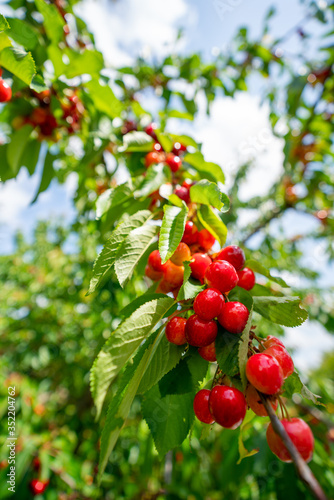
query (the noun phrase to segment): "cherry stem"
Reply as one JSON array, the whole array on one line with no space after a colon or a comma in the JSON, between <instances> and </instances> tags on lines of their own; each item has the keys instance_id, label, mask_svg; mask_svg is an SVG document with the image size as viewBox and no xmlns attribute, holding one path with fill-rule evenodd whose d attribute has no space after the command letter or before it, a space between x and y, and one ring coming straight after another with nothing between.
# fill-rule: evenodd
<instances>
[{"instance_id":1,"label":"cherry stem","mask_svg":"<svg viewBox=\"0 0 334 500\"><path fill-rule=\"evenodd\" d=\"M281 397L279 395L278 399L282 413L283 418L287 418L290 422L291 419L289 415L288 411Z\"/></svg>"},{"instance_id":2,"label":"cherry stem","mask_svg":"<svg viewBox=\"0 0 334 500\"><path fill-rule=\"evenodd\" d=\"M301 479L314 495L317 500L328 500L320 485L309 467L303 459L291 440L283 425L277 416L267 397L261 393L258 393L270 419L274 432L280 437L288 451L299 475Z\"/></svg>"},{"instance_id":3,"label":"cherry stem","mask_svg":"<svg viewBox=\"0 0 334 500\"><path fill-rule=\"evenodd\" d=\"M252 331L250 336L256 340L261 346L262 347L265 349L265 346L263 344L263 339L260 338L253 332Z\"/></svg>"}]
</instances>

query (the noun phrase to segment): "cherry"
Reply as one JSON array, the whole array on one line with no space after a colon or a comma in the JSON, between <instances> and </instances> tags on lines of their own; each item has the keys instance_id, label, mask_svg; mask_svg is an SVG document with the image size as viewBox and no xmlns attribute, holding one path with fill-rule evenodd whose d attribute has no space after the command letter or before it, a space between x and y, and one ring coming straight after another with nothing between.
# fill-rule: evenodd
<instances>
[{"instance_id":1,"label":"cherry","mask_svg":"<svg viewBox=\"0 0 334 500\"><path fill-rule=\"evenodd\" d=\"M283 377L286 378L291 375L294 371L294 364L292 359L290 355L285 348L279 345L274 345L263 351L265 354L273 356L277 360L281 367L283 373Z\"/></svg>"},{"instance_id":2,"label":"cherry","mask_svg":"<svg viewBox=\"0 0 334 500\"><path fill-rule=\"evenodd\" d=\"M30 487L33 495L39 495L43 493L48 485L48 481L42 481L38 479L34 479L30 481Z\"/></svg>"},{"instance_id":3,"label":"cherry","mask_svg":"<svg viewBox=\"0 0 334 500\"><path fill-rule=\"evenodd\" d=\"M160 254L158 250L155 250L151 252L148 258L148 265L155 271L159 272L163 272L166 267L166 263L164 264L162 264Z\"/></svg>"},{"instance_id":4,"label":"cherry","mask_svg":"<svg viewBox=\"0 0 334 500\"><path fill-rule=\"evenodd\" d=\"M172 153L169 153L167 156L165 161L170 168L173 173L177 172L180 168L182 164L182 160L177 156Z\"/></svg>"},{"instance_id":5,"label":"cherry","mask_svg":"<svg viewBox=\"0 0 334 500\"><path fill-rule=\"evenodd\" d=\"M192 255L192 259L190 265L191 271L194 278L199 280L203 282L206 270L210 265L212 263L211 259L207 254L201 253L196 253Z\"/></svg>"},{"instance_id":6,"label":"cherry","mask_svg":"<svg viewBox=\"0 0 334 500\"><path fill-rule=\"evenodd\" d=\"M162 279L158 286L156 290L156 293L164 293L166 294L175 290L177 287L163 279Z\"/></svg>"},{"instance_id":7,"label":"cherry","mask_svg":"<svg viewBox=\"0 0 334 500\"><path fill-rule=\"evenodd\" d=\"M209 287L215 288L224 293L228 292L236 286L238 282L238 277L237 273L234 268L229 262L222 260L215 260L207 269L205 275L205 281Z\"/></svg>"},{"instance_id":8,"label":"cherry","mask_svg":"<svg viewBox=\"0 0 334 500\"><path fill-rule=\"evenodd\" d=\"M163 151L163 149L160 143L158 142L156 142L153 147L154 151L161 152Z\"/></svg>"},{"instance_id":9,"label":"cherry","mask_svg":"<svg viewBox=\"0 0 334 500\"><path fill-rule=\"evenodd\" d=\"M155 130L158 128L156 123L153 122L145 128L145 132L155 140L157 140L157 138Z\"/></svg>"},{"instance_id":10,"label":"cherry","mask_svg":"<svg viewBox=\"0 0 334 500\"><path fill-rule=\"evenodd\" d=\"M189 188L181 186L182 187L176 188L175 193L181 200L185 201L186 204L190 203L190 193Z\"/></svg>"},{"instance_id":11,"label":"cherry","mask_svg":"<svg viewBox=\"0 0 334 500\"><path fill-rule=\"evenodd\" d=\"M145 275L153 281L157 281L161 279L164 273L156 271L149 265L146 265L145 270Z\"/></svg>"},{"instance_id":12,"label":"cherry","mask_svg":"<svg viewBox=\"0 0 334 500\"><path fill-rule=\"evenodd\" d=\"M148 167L154 164L157 164L163 161L164 160L164 156L163 154L156 151L154 151L147 153L147 155L145 157L145 166Z\"/></svg>"},{"instance_id":13,"label":"cherry","mask_svg":"<svg viewBox=\"0 0 334 500\"><path fill-rule=\"evenodd\" d=\"M12 96L12 91L10 86L0 77L0 102L2 102L2 103L10 101L10 100Z\"/></svg>"},{"instance_id":14,"label":"cherry","mask_svg":"<svg viewBox=\"0 0 334 500\"><path fill-rule=\"evenodd\" d=\"M217 335L218 328L216 322L212 320L207 321L200 318L195 314L194 314L188 318L185 330L186 337L189 344L196 347L202 347L207 346L212 343L215 339Z\"/></svg>"},{"instance_id":15,"label":"cherry","mask_svg":"<svg viewBox=\"0 0 334 500\"><path fill-rule=\"evenodd\" d=\"M198 234L198 242L201 247L206 251L210 250L215 242L216 241L214 237L208 230L204 229L202 229Z\"/></svg>"},{"instance_id":16,"label":"cherry","mask_svg":"<svg viewBox=\"0 0 334 500\"><path fill-rule=\"evenodd\" d=\"M225 428L236 429L242 422L245 416L247 408L247 404L244 396L241 391L235 388L221 385L216 385L211 391L209 399L209 408L216 422Z\"/></svg>"},{"instance_id":17,"label":"cherry","mask_svg":"<svg viewBox=\"0 0 334 500\"><path fill-rule=\"evenodd\" d=\"M39 458L37 457L36 456L33 460L32 465L34 469L34 470L39 471L41 467L41 462Z\"/></svg>"},{"instance_id":18,"label":"cherry","mask_svg":"<svg viewBox=\"0 0 334 500\"><path fill-rule=\"evenodd\" d=\"M45 108L42 108L38 107L33 110L30 117L31 122L35 125L40 125L46 121L47 120L48 112Z\"/></svg>"},{"instance_id":19,"label":"cherry","mask_svg":"<svg viewBox=\"0 0 334 500\"><path fill-rule=\"evenodd\" d=\"M138 130L137 129L137 125L134 121L130 120L125 120L121 128L121 133L124 135L132 131ZM74 107L71 108L72 110L76 108L76 104L78 101L78 96L71 96L70 99L74 104Z\"/></svg>"},{"instance_id":20,"label":"cherry","mask_svg":"<svg viewBox=\"0 0 334 500\"><path fill-rule=\"evenodd\" d=\"M201 389L203 390L198 391L194 398L193 405L194 412L197 418L202 422L208 424L214 424L214 419L211 413L210 414L209 404L210 390L206 389Z\"/></svg>"},{"instance_id":21,"label":"cherry","mask_svg":"<svg viewBox=\"0 0 334 500\"><path fill-rule=\"evenodd\" d=\"M269 335L262 343L267 348L277 345L281 345L284 349L285 347L282 341L276 337L274 336Z\"/></svg>"},{"instance_id":22,"label":"cherry","mask_svg":"<svg viewBox=\"0 0 334 500\"><path fill-rule=\"evenodd\" d=\"M181 153L187 151L187 147L181 143L177 142L173 144L173 151L172 151L175 155L179 155L180 151Z\"/></svg>"},{"instance_id":23,"label":"cherry","mask_svg":"<svg viewBox=\"0 0 334 500\"><path fill-rule=\"evenodd\" d=\"M184 261L190 261L191 259L191 253L190 249L186 243L181 242L176 249L170 260L175 264L175 265L180 266L182 265Z\"/></svg>"},{"instance_id":24,"label":"cherry","mask_svg":"<svg viewBox=\"0 0 334 500\"><path fill-rule=\"evenodd\" d=\"M179 317L174 317L167 323L165 332L167 340L172 343L176 345L183 345L187 343L187 340L185 336L185 329L187 321L185 318Z\"/></svg>"},{"instance_id":25,"label":"cherry","mask_svg":"<svg viewBox=\"0 0 334 500\"><path fill-rule=\"evenodd\" d=\"M293 443L302 457L308 463L312 458L314 447L314 439L313 434L309 426L301 418L294 418L290 419L282 419L281 422L290 438ZM275 432L271 423L270 423L267 429L266 437L270 449L278 458L284 462L292 462L291 456L280 437Z\"/></svg>"},{"instance_id":26,"label":"cherry","mask_svg":"<svg viewBox=\"0 0 334 500\"><path fill-rule=\"evenodd\" d=\"M220 253L217 255L217 259L215 260L224 260L230 263L234 267L237 272L239 270L244 266L245 262L245 255L243 251L240 247L234 245L230 245L222 249Z\"/></svg>"},{"instance_id":27,"label":"cherry","mask_svg":"<svg viewBox=\"0 0 334 500\"><path fill-rule=\"evenodd\" d=\"M259 353L251 356L248 360L246 366L246 375L249 382L259 391L265 394L275 394L279 391L283 384L283 372L277 360L273 357L263 353Z\"/></svg>"},{"instance_id":28,"label":"cherry","mask_svg":"<svg viewBox=\"0 0 334 500\"><path fill-rule=\"evenodd\" d=\"M211 320L217 317L221 313L223 306L224 302L224 298L220 291L212 288L207 288L198 294L195 299L193 306L195 313L202 319L207 320Z\"/></svg>"},{"instance_id":29,"label":"cherry","mask_svg":"<svg viewBox=\"0 0 334 500\"><path fill-rule=\"evenodd\" d=\"M198 350L199 355L204 359L207 361L211 362L215 362L217 359L216 357L215 342L213 342L207 346L201 347Z\"/></svg>"},{"instance_id":30,"label":"cherry","mask_svg":"<svg viewBox=\"0 0 334 500\"><path fill-rule=\"evenodd\" d=\"M256 415L265 417L268 416L267 412L258 393L258 392L255 388L255 387L250 384L249 384L246 390L245 396L248 404L250 408ZM274 401L270 401L271 406L273 407L274 411L276 411L278 406L278 402L277 399L272 400Z\"/></svg>"},{"instance_id":31,"label":"cherry","mask_svg":"<svg viewBox=\"0 0 334 500\"><path fill-rule=\"evenodd\" d=\"M189 221L187 221L185 225L184 233L182 238L182 242L187 243L185 244L191 245L198 242L198 230L196 226L193 222Z\"/></svg>"},{"instance_id":32,"label":"cherry","mask_svg":"<svg viewBox=\"0 0 334 500\"><path fill-rule=\"evenodd\" d=\"M182 285L183 281L184 273L184 266L178 266L174 264L170 261L167 261L166 265L163 272L164 280L168 283L175 288L176 288Z\"/></svg>"},{"instance_id":33,"label":"cherry","mask_svg":"<svg viewBox=\"0 0 334 500\"><path fill-rule=\"evenodd\" d=\"M237 334L241 333L244 329L248 320L249 314L247 307L243 304L239 302L235 301L236 302L228 302L223 305L221 313L218 317L219 322L228 332L232 333Z\"/></svg>"},{"instance_id":34,"label":"cherry","mask_svg":"<svg viewBox=\"0 0 334 500\"><path fill-rule=\"evenodd\" d=\"M250 269L246 267L247 268L245 268L238 272L239 282L238 281L238 286L244 288L244 289L249 291L250 290L254 287L255 283L255 276L254 272Z\"/></svg>"}]
</instances>

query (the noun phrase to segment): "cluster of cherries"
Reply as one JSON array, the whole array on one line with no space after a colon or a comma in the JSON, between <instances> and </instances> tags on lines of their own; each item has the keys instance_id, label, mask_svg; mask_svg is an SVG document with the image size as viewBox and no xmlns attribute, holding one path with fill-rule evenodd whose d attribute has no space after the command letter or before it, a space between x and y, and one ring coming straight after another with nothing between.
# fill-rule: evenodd
<instances>
[{"instance_id":1,"label":"cluster of cherries","mask_svg":"<svg viewBox=\"0 0 334 500\"><path fill-rule=\"evenodd\" d=\"M147 168L154 164L163 163L169 166L169 167L174 174L181 168L182 164L182 156L187 149L186 146L178 142L174 143L172 152L168 153L164 152L162 145L159 142L156 133L157 126L155 123L151 123L150 125L146 127L145 132L154 139L155 143L154 143L152 151L148 153L145 157L145 165Z\"/></svg>"},{"instance_id":2,"label":"cluster of cherries","mask_svg":"<svg viewBox=\"0 0 334 500\"><path fill-rule=\"evenodd\" d=\"M0 103L4 103L10 101L12 96L12 90L11 88L2 77L2 71L0 68Z\"/></svg>"}]
</instances>

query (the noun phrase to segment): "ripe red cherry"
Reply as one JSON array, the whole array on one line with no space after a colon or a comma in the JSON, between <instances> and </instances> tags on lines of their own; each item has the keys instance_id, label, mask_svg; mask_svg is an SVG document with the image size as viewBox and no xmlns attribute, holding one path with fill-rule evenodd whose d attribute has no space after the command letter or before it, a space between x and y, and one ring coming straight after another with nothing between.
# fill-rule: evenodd
<instances>
[{"instance_id":1,"label":"ripe red cherry","mask_svg":"<svg viewBox=\"0 0 334 500\"><path fill-rule=\"evenodd\" d=\"M191 253L190 249L186 243L181 242L176 249L170 260L175 264L175 265L180 266L182 265L184 261L190 261L191 259Z\"/></svg>"},{"instance_id":2,"label":"ripe red cherry","mask_svg":"<svg viewBox=\"0 0 334 500\"><path fill-rule=\"evenodd\" d=\"M216 289L211 288L207 288L198 294L195 299L193 307L196 314L202 319L207 320L211 320L217 317L221 313L223 306L224 302L224 298L220 291Z\"/></svg>"},{"instance_id":3,"label":"ripe red cherry","mask_svg":"<svg viewBox=\"0 0 334 500\"><path fill-rule=\"evenodd\" d=\"M232 333L237 334L241 333L244 329L248 320L249 314L247 307L243 304L239 302L235 301L236 302L228 302L223 305L221 313L218 317L219 322L228 332Z\"/></svg>"},{"instance_id":4,"label":"ripe red cherry","mask_svg":"<svg viewBox=\"0 0 334 500\"><path fill-rule=\"evenodd\" d=\"M175 155L179 155L180 152L184 152L187 151L187 147L184 145L178 142L175 142L173 146L173 152Z\"/></svg>"},{"instance_id":5,"label":"ripe red cherry","mask_svg":"<svg viewBox=\"0 0 334 500\"><path fill-rule=\"evenodd\" d=\"M210 250L215 242L216 241L214 237L208 230L204 229L202 229L198 234L198 242L201 247L206 251Z\"/></svg>"},{"instance_id":6,"label":"ripe red cherry","mask_svg":"<svg viewBox=\"0 0 334 500\"><path fill-rule=\"evenodd\" d=\"M263 353L258 353L249 358L246 365L246 375L249 382L259 391L265 394L275 394L279 391L283 384L284 379L282 370L277 360L273 357Z\"/></svg>"},{"instance_id":7,"label":"ripe red cherry","mask_svg":"<svg viewBox=\"0 0 334 500\"><path fill-rule=\"evenodd\" d=\"M218 359L216 358L215 341L207 346L201 347L198 350L199 355L204 359L207 361L212 362L214 362Z\"/></svg>"},{"instance_id":8,"label":"ripe red cherry","mask_svg":"<svg viewBox=\"0 0 334 500\"><path fill-rule=\"evenodd\" d=\"M164 160L164 156L163 154L156 151L154 151L147 153L147 155L145 157L145 166L148 167L154 164L157 164L163 161Z\"/></svg>"},{"instance_id":9,"label":"ripe red cherry","mask_svg":"<svg viewBox=\"0 0 334 500\"><path fill-rule=\"evenodd\" d=\"M290 355L285 348L279 345L274 345L264 351L265 354L273 356L277 360L281 367L283 373L283 377L286 378L291 375L294 371L294 364L292 359Z\"/></svg>"},{"instance_id":10,"label":"ripe red cherry","mask_svg":"<svg viewBox=\"0 0 334 500\"><path fill-rule=\"evenodd\" d=\"M175 290L178 287L176 287L172 284L162 279L158 286L156 290L156 293L162 293L166 294Z\"/></svg>"},{"instance_id":11,"label":"ripe red cherry","mask_svg":"<svg viewBox=\"0 0 334 500\"><path fill-rule=\"evenodd\" d=\"M216 338L218 329L216 322L212 320L208 321L200 319L196 314L194 314L188 318L185 330L186 337L189 344L196 347L203 347L208 345L212 343Z\"/></svg>"},{"instance_id":12,"label":"ripe red cherry","mask_svg":"<svg viewBox=\"0 0 334 500\"><path fill-rule=\"evenodd\" d=\"M34 479L30 481L30 488L32 492L33 495L38 495L42 494L45 490L48 484L48 481L43 481L36 479Z\"/></svg>"},{"instance_id":13,"label":"ripe red cherry","mask_svg":"<svg viewBox=\"0 0 334 500\"><path fill-rule=\"evenodd\" d=\"M197 418L203 423L210 424L214 423L214 419L209 409L209 404L210 390L206 389L201 389L203 390L198 391L194 399L193 406L194 412Z\"/></svg>"},{"instance_id":14,"label":"ripe red cherry","mask_svg":"<svg viewBox=\"0 0 334 500\"><path fill-rule=\"evenodd\" d=\"M145 128L145 132L155 140L157 140L156 132L155 132L157 128L158 128L156 123L153 122Z\"/></svg>"},{"instance_id":15,"label":"ripe red cherry","mask_svg":"<svg viewBox=\"0 0 334 500\"><path fill-rule=\"evenodd\" d=\"M184 273L184 266L178 266L174 264L170 261L167 261L163 272L164 280L168 283L175 288L176 288L182 285L183 281Z\"/></svg>"},{"instance_id":16,"label":"ripe red cherry","mask_svg":"<svg viewBox=\"0 0 334 500\"><path fill-rule=\"evenodd\" d=\"M180 199L184 201L188 204L190 201L190 192L188 188L184 187L180 186L182 187L176 188L175 193Z\"/></svg>"},{"instance_id":17,"label":"ripe red cherry","mask_svg":"<svg viewBox=\"0 0 334 500\"><path fill-rule=\"evenodd\" d=\"M148 258L148 265L155 271L159 272L163 272L166 267L166 263L164 264L162 264L160 254L158 250L155 250L151 252Z\"/></svg>"},{"instance_id":18,"label":"ripe red cherry","mask_svg":"<svg viewBox=\"0 0 334 500\"><path fill-rule=\"evenodd\" d=\"M2 103L10 101L10 100L12 96L12 91L10 86L1 78L0 79L0 102L2 102Z\"/></svg>"},{"instance_id":19,"label":"ripe red cherry","mask_svg":"<svg viewBox=\"0 0 334 500\"><path fill-rule=\"evenodd\" d=\"M229 292L231 290L237 285L238 281L238 277L237 273L234 268L229 262L222 260L217 260L210 265L207 269L205 275L205 281L209 287L217 289L223 293Z\"/></svg>"},{"instance_id":20,"label":"ripe red cherry","mask_svg":"<svg viewBox=\"0 0 334 500\"><path fill-rule=\"evenodd\" d=\"M245 288L244 289L249 291L250 290L254 287L256 281L254 272L250 269L249 268L245 268L238 272L239 281L238 284L239 287Z\"/></svg>"},{"instance_id":21,"label":"ripe red cherry","mask_svg":"<svg viewBox=\"0 0 334 500\"><path fill-rule=\"evenodd\" d=\"M182 238L182 242L187 243L185 244L191 245L195 243L197 243L198 237L198 230L196 226L193 222L189 221L187 221L185 225L184 233Z\"/></svg>"},{"instance_id":22,"label":"ripe red cherry","mask_svg":"<svg viewBox=\"0 0 334 500\"><path fill-rule=\"evenodd\" d=\"M242 422L245 416L247 408L247 404L244 396L241 391L235 388L226 386L222 386L216 385L211 391L209 399L209 408L216 422L225 428L236 429Z\"/></svg>"},{"instance_id":23,"label":"ripe red cherry","mask_svg":"<svg viewBox=\"0 0 334 500\"><path fill-rule=\"evenodd\" d=\"M217 259L215 260L224 260L230 263L234 267L236 271L241 270L245 263L245 255L243 251L240 247L234 245L230 245L222 249L220 253L217 255Z\"/></svg>"},{"instance_id":24,"label":"ripe red cherry","mask_svg":"<svg viewBox=\"0 0 334 500\"><path fill-rule=\"evenodd\" d=\"M172 343L176 345L183 345L187 343L187 340L185 336L185 330L187 319L180 317L174 317L167 323L165 332L167 340Z\"/></svg>"},{"instance_id":25,"label":"ripe red cherry","mask_svg":"<svg viewBox=\"0 0 334 500\"><path fill-rule=\"evenodd\" d=\"M268 416L267 412L257 391L253 385L249 384L246 390L245 396L248 404L250 408L256 415L265 417ZM278 406L278 402L276 398L275 400L269 402L275 411L276 411Z\"/></svg>"},{"instance_id":26,"label":"ripe red cherry","mask_svg":"<svg viewBox=\"0 0 334 500\"><path fill-rule=\"evenodd\" d=\"M263 344L266 348L273 347L271 346L279 345L285 348L285 347L282 341L276 337L274 336L269 335L266 339L264 339Z\"/></svg>"},{"instance_id":27,"label":"ripe red cherry","mask_svg":"<svg viewBox=\"0 0 334 500\"><path fill-rule=\"evenodd\" d=\"M145 268L145 275L153 281L157 281L161 279L163 275L163 273L162 272L158 272L153 269L152 268L151 266L147 265Z\"/></svg>"},{"instance_id":28,"label":"ripe red cherry","mask_svg":"<svg viewBox=\"0 0 334 500\"><path fill-rule=\"evenodd\" d=\"M192 259L190 265L191 271L194 278L199 280L203 282L206 270L209 267L212 262L211 258L206 254L202 253L196 253L192 255Z\"/></svg>"},{"instance_id":29,"label":"ripe red cherry","mask_svg":"<svg viewBox=\"0 0 334 500\"><path fill-rule=\"evenodd\" d=\"M172 153L169 153L167 156L165 161L170 168L173 173L177 172L180 168L182 164L182 160L177 156Z\"/></svg>"},{"instance_id":30,"label":"ripe red cherry","mask_svg":"<svg viewBox=\"0 0 334 500\"><path fill-rule=\"evenodd\" d=\"M290 438L293 443L302 457L308 463L312 458L314 447L314 439L313 434L309 426L300 418L294 418L290 419L282 419L281 422ZM284 462L293 462L288 451L280 437L275 432L271 423L270 423L267 429L266 437L270 449L278 458Z\"/></svg>"}]
</instances>

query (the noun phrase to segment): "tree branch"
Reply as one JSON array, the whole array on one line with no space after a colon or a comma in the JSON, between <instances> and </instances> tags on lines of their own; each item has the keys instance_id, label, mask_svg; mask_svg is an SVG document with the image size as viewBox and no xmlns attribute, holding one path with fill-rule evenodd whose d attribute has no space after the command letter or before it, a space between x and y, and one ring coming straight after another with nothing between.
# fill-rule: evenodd
<instances>
[{"instance_id":1,"label":"tree branch","mask_svg":"<svg viewBox=\"0 0 334 500\"><path fill-rule=\"evenodd\" d=\"M328 500L320 485L309 467L303 459L291 440L268 400L263 394L258 393L271 421L273 429L279 436L288 450L300 478L311 491L316 499L321 500Z\"/></svg>"},{"instance_id":2,"label":"tree branch","mask_svg":"<svg viewBox=\"0 0 334 500\"><path fill-rule=\"evenodd\" d=\"M285 211L287 207L285 206L281 206L283 207L277 208L271 212L271 214L264 219L261 220L250 232L241 242L244 246L248 240L259 231L268 225L273 219L277 218Z\"/></svg>"}]
</instances>

